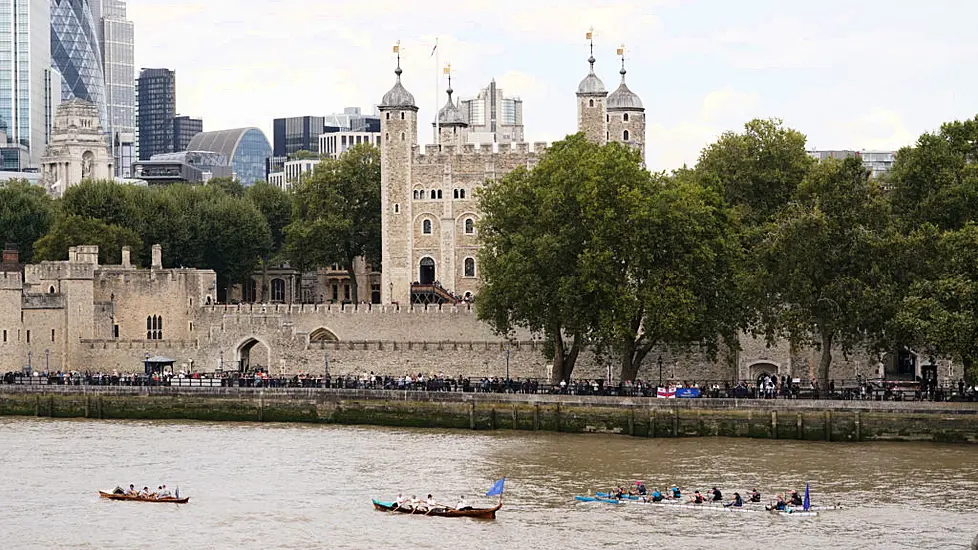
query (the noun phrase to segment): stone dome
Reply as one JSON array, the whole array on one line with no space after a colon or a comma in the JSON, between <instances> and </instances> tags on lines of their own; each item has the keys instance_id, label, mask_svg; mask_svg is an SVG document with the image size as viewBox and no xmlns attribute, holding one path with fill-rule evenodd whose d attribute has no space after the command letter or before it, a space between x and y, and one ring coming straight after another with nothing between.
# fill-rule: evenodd
<instances>
[{"instance_id":1,"label":"stone dome","mask_svg":"<svg viewBox=\"0 0 978 550\"><path fill-rule=\"evenodd\" d=\"M402 86L400 76L403 72L398 65L395 73L397 78L395 84L383 97L381 106L386 107L416 107L414 96Z\"/></svg>"},{"instance_id":2,"label":"stone dome","mask_svg":"<svg viewBox=\"0 0 978 550\"><path fill-rule=\"evenodd\" d=\"M447 91L448 97L447 103L445 105L439 112L438 119L440 125L465 124L465 122L461 112L452 100L452 95L453 91L450 86Z\"/></svg>"},{"instance_id":3,"label":"stone dome","mask_svg":"<svg viewBox=\"0 0 978 550\"><path fill-rule=\"evenodd\" d=\"M594 67L595 59L592 55L588 60L591 66L589 74L580 82L577 92L579 94L607 94L603 81L594 73Z\"/></svg>"},{"instance_id":4,"label":"stone dome","mask_svg":"<svg viewBox=\"0 0 978 550\"><path fill-rule=\"evenodd\" d=\"M625 75L626 71L623 67L620 72L622 79L619 87L608 96L606 103L608 110L644 110L641 99L633 92L628 88L625 82Z\"/></svg>"}]
</instances>

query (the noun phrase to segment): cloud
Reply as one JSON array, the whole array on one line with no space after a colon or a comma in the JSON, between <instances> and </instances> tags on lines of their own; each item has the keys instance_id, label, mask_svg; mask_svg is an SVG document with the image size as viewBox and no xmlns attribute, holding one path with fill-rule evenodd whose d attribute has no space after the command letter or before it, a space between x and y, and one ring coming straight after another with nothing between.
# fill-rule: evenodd
<instances>
[{"instance_id":1,"label":"cloud","mask_svg":"<svg viewBox=\"0 0 978 550\"><path fill-rule=\"evenodd\" d=\"M904 146L913 144L917 137L906 126L902 114L888 109L876 108L860 116L856 120L834 122L830 125L837 135L846 140L851 144L848 148L856 147L866 149L896 150Z\"/></svg>"}]
</instances>

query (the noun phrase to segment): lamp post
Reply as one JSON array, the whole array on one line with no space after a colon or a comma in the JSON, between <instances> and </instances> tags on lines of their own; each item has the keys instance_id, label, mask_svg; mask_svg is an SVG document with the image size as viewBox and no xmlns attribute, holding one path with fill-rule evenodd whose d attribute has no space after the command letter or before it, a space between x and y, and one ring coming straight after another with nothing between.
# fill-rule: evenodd
<instances>
[{"instance_id":1,"label":"lamp post","mask_svg":"<svg viewBox=\"0 0 978 550\"><path fill-rule=\"evenodd\" d=\"M28 363L28 369L31 373L32 371L32 351L28 351L27 355Z\"/></svg>"},{"instance_id":2,"label":"lamp post","mask_svg":"<svg viewBox=\"0 0 978 550\"><path fill-rule=\"evenodd\" d=\"M49 349L45 349L45 370L49 372Z\"/></svg>"},{"instance_id":3,"label":"lamp post","mask_svg":"<svg viewBox=\"0 0 978 550\"><path fill-rule=\"evenodd\" d=\"M510 349L511 348L507 347L506 352L506 392L509 393L510 383L510 373L509 369L510 355Z\"/></svg>"},{"instance_id":4,"label":"lamp post","mask_svg":"<svg viewBox=\"0 0 978 550\"><path fill-rule=\"evenodd\" d=\"M662 358L660 354L657 359L657 363L659 370L659 387L662 387L662 366L663 368Z\"/></svg>"},{"instance_id":5,"label":"lamp post","mask_svg":"<svg viewBox=\"0 0 978 550\"><path fill-rule=\"evenodd\" d=\"M324 382L324 387L328 387L327 382L329 375L328 350L324 347L326 346L325 342L323 343L324 349L324 377L323 384Z\"/></svg>"}]
</instances>

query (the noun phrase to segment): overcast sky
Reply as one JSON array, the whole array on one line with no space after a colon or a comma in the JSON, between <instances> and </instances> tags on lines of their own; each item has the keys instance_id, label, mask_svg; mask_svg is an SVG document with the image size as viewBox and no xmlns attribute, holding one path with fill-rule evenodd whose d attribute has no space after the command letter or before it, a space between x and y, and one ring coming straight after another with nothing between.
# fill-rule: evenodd
<instances>
[{"instance_id":1,"label":"overcast sky","mask_svg":"<svg viewBox=\"0 0 978 550\"><path fill-rule=\"evenodd\" d=\"M811 2L776 0L495 0L491 2L402 0L129 0L129 15L136 28L136 67L167 67L177 71L177 109L180 114L203 118L205 131L258 125L270 139L273 117L328 114L355 105L370 111L394 82L392 44L401 40L403 83L419 102L422 142L430 142L436 83L442 72L429 55L438 36L441 66L451 62L456 96L470 97L494 77L507 94L522 97L527 141L554 141L576 130L575 89L587 72L587 29L594 27L596 71L611 92L619 83L617 46L625 44L628 86L641 97L648 111L647 155L650 169L668 170L695 163L701 149L727 130L737 130L752 117L779 117L808 136L809 148L889 149L911 144L921 132L935 130L944 121L974 117L978 110L977 34L978 2L967 0L822 0ZM444 104L444 80L438 81L437 104Z\"/></svg>"}]
</instances>

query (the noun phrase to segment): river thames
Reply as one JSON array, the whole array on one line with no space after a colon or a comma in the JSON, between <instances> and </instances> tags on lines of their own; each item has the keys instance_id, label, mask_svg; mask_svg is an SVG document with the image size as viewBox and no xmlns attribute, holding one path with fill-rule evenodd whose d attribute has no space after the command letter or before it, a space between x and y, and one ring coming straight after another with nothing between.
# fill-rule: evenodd
<instances>
[{"instance_id":1,"label":"river thames","mask_svg":"<svg viewBox=\"0 0 978 550\"><path fill-rule=\"evenodd\" d=\"M640 544L673 548L967 548L978 531L978 447L922 443L831 443L734 439L643 439L618 436L512 432L479 432L309 425L62 420L0 418L0 451L6 475L0 486L3 549L104 548L412 548L481 549L548 548L634 548ZM576 503L573 495L641 479L650 487L676 483L689 493L717 486L728 496L757 487L765 497L810 483L813 503L850 505L845 510L821 512L816 518L791 518L759 513L736 514L670 510L635 504ZM371 497L391 499L399 490L453 504L460 494L477 507L496 501L480 496L501 476L506 476L504 504L495 521L417 517L373 511ZM154 487L164 483L191 498L188 505L117 502L99 499L96 490L131 484Z\"/></svg>"}]
</instances>

